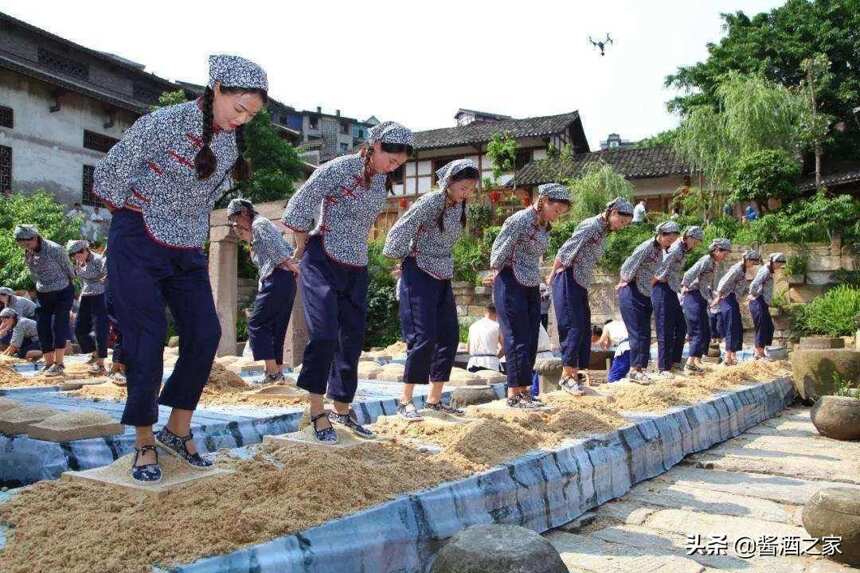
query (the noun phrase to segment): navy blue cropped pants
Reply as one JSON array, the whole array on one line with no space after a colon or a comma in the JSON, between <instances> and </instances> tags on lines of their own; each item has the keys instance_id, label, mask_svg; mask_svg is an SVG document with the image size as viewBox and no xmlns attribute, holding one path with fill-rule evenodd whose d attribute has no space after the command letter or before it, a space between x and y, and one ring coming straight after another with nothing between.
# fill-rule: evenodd
<instances>
[{"instance_id":1,"label":"navy blue cropped pants","mask_svg":"<svg viewBox=\"0 0 860 573\"><path fill-rule=\"evenodd\" d=\"M622 318L628 331L631 356L631 367L643 369L647 367L650 357L652 304L651 299L640 292L635 283L631 282L619 290L619 301Z\"/></svg>"},{"instance_id":2,"label":"navy blue cropped pants","mask_svg":"<svg viewBox=\"0 0 860 573\"><path fill-rule=\"evenodd\" d=\"M660 371L670 371L673 365L681 362L686 333L686 326L680 302L676 293L665 282L658 282L652 290L651 296L658 346L658 367Z\"/></svg>"},{"instance_id":3,"label":"navy blue cropped pants","mask_svg":"<svg viewBox=\"0 0 860 573\"><path fill-rule=\"evenodd\" d=\"M536 358L539 334L540 318L540 298L539 287L526 286L518 282L512 270L508 267L499 272L494 281L494 297L506 358L506 373L509 388L530 387L532 383L532 374Z\"/></svg>"},{"instance_id":4,"label":"navy blue cropped pants","mask_svg":"<svg viewBox=\"0 0 860 573\"><path fill-rule=\"evenodd\" d=\"M739 305L735 294L733 292L720 301L720 322L724 337L725 347L728 352L736 352L742 350L743 334L743 327Z\"/></svg>"},{"instance_id":5,"label":"navy blue cropped pants","mask_svg":"<svg viewBox=\"0 0 860 573\"><path fill-rule=\"evenodd\" d=\"M400 298L399 313L403 336L407 344L407 357L403 382L413 384L426 384L430 382L444 382L449 380L459 341L459 331L455 301L450 280L440 280L420 269L413 257L407 257L401 265Z\"/></svg>"},{"instance_id":6,"label":"navy blue cropped pants","mask_svg":"<svg viewBox=\"0 0 860 573\"><path fill-rule=\"evenodd\" d=\"M87 354L97 351L98 358L107 358L107 344L109 325L105 300L105 294L93 295L81 296L79 310L75 326L75 334L82 353ZM94 340L91 332L96 334Z\"/></svg>"},{"instance_id":7,"label":"navy blue cropped pants","mask_svg":"<svg viewBox=\"0 0 860 573\"><path fill-rule=\"evenodd\" d=\"M352 403L357 389L357 366L363 345L367 310L368 272L366 267L356 267L342 264L328 257L319 236L309 237L301 262L300 287L309 336L297 385L313 394L327 394L329 399L345 403Z\"/></svg>"},{"instance_id":8,"label":"navy blue cropped pants","mask_svg":"<svg viewBox=\"0 0 860 573\"><path fill-rule=\"evenodd\" d=\"M36 312L37 327L40 343L43 353L52 352L57 349L64 349L70 337L70 312L74 302L75 291L73 283L69 283L67 287L59 291L47 292L37 292L37 298L39 306Z\"/></svg>"},{"instance_id":9,"label":"navy blue cropped pants","mask_svg":"<svg viewBox=\"0 0 860 573\"><path fill-rule=\"evenodd\" d=\"M275 268L271 274L261 281L261 285L255 300L248 323L248 334L254 361L273 360L279 365L283 365L283 347L296 293L296 281L292 272L281 268Z\"/></svg>"},{"instance_id":10,"label":"navy blue cropped pants","mask_svg":"<svg viewBox=\"0 0 860 573\"><path fill-rule=\"evenodd\" d=\"M710 318L708 311L708 303L698 290L686 293L682 305L688 331L691 337L690 346L690 357L700 358L708 352L711 337Z\"/></svg>"},{"instance_id":11,"label":"navy blue cropped pants","mask_svg":"<svg viewBox=\"0 0 860 573\"><path fill-rule=\"evenodd\" d=\"M769 346L773 343L774 325L772 318L769 311L769 305L764 301L762 297L757 297L752 300L749 306L755 329L755 347L762 348Z\"/></svg>"},{"instance_id":12,"label":"navy blue cropped pants","mask_svg":"<svg viewBox=\"0 0 860 573\"><path fill-rule=\"evenodd\" d=\"M194 410L209 376L221 334L209 279L207 258L202 249L176 249L159 244L148 235L141 214L128 210L119 210L114 213L109 232L108 270L110 298L122 337L122 357L126 366L128 397L121 422L126 425L147 426L154 424L158 418L158 404L186 410ZM167 328L165 307L169 308L175 321L179 339L179 357L172 372L159 396L163 372L163 351Z\"/></svg>"},{"instance_id":13,"label":"navy blue cropped pants","mask_svg":"<svg viewBox=\"0 0 860 573\"><path fill-rule=\"evenodd\" d=\"M573 274L573 269L569 267L553 277L551 290L555 312L557 319L559 340L561 348L563 365L580 369L587 369L590 363L591 343L591 313L587 289L575 281Z\"/></svg>"}]
</instances>

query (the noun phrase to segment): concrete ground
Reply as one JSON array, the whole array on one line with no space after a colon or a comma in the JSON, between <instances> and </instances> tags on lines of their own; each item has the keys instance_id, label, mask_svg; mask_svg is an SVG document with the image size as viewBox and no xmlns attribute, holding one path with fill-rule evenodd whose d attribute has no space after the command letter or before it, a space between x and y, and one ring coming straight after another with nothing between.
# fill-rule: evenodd
<instances>
[{"instance_id":1,"label":"concrete ground","mask_svg":"<svg viewBox=\"0 0 860 573\"><path fill-rule=\"evenodd\" d=\"M801 523L803 504L821 487L856 487L860 496L860 442L841 442L820 436L812 425L807 408L790 408L783 413L712 449L690 456L666 474L638 485L622 498L607 504L544 536L557 548L570 572L641 573L656 571L691 573L711 571L818 573L841 571L857 571L818 556L760 556L740 558L735 551L734 542L740 537L748 537L758 541L760 536L775 536L780 545L785 538L809 538ZM713 536L726 536L728 550L725 555L687 554L687 536L699 534L704 545Z\"/></svg>"}]
</instances>

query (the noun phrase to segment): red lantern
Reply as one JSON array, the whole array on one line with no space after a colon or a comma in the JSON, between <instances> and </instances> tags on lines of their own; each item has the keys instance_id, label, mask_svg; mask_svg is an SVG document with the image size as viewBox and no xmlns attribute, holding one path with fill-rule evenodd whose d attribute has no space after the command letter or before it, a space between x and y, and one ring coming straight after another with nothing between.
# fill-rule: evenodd
<instances>
[{"instance_id":1,"label":"red lantern","mask_svg":"<svg viewBox=\"0 0 860 573\"><path fill-rule=\"evenodd\" d=\"M408 200L404 197L399 198L399 206L402 210L407 208L409 204Z\"/></svg>"},{"instance_id":2,"label":"red lantern","mask_svg":"<svg viewBox=\"0 0 860 573\"><path fill-rule=\"evenodd\" d=\"M492 203L496 203L500 200L500 195L499 191L491 191L489 194L489 198L491 202Z\"/></svg>"}]
</instances>

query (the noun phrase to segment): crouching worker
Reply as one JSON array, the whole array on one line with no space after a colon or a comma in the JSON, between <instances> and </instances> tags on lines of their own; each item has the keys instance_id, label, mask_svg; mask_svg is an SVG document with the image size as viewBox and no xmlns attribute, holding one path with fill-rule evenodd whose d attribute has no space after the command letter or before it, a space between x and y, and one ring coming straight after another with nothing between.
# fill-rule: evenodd
<instances>
[{"instance_id":1,"label":"crouching worker","mask_svg":"<svg viewBox=\"0 0 860 573\"><path fill-rule=\"evenodd\" d=\"M11 334L9 344L3 352L4 355L35 361L42 357L42 353L39 342L37 325L34 320L19 316L14 309L8 307L0 311L0 335Z\"/></svg>"}]
</instances>

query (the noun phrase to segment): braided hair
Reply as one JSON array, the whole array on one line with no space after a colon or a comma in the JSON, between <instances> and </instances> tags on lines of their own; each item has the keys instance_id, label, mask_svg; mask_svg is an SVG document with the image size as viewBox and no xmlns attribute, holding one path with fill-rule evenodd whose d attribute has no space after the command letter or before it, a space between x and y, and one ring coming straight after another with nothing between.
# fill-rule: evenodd
<instances>
[{"instance_id":1,"label":"braided hair","mask_svg":"<svg viewBox=\"0 0 860 573\"><path fill-rule=\"evenodd\" d=\"M213 114L214 92L211 88L207 87L202 97L203 124L202 129L202 146L194 158L194 167L199 180L208 179L214 172L217 166L217 159L210 146L214 129L214 118ZM232 168L232 176L235 181L245 181L251 176L251 168L244 156L245 148L244 125L235 129L234 134L238 156ZM251 89L221 86L220 90L222 94L254 93L260 96L264 104L268 101L267 92L259 88Z\"/></svg>"},{"instance_id":2,"label":"braided hair","mask_svg":"<svg viewBox=\"0 0 860 573\"><path fill-rule=\"evenodd\" d=\"M454 183L465 180L479 180L477 169L472 167L466 167L449 178L448 184ZM464 229L467 223L467 202L465 198L461 203L460 224ZM440 232L444 233L444 215L446 209L444 205L443 208L439 214L437 220L437 224L439 228ZM445 196L445 204L447 207L448 195L448 189L447 186L443 192Z\"/></svg>"},{"instance_id":3,"label":"braided hair","mask_svg":"<svg viewBox=\"0 0 860 573\"><path fill-rule=\"evenodd\" d=\"M570 206L570 201L566 200L555 199L551 199L543 195L539 195L537 203L535 208L539 215L541 212L545 203L548 202L553 204L558 203L564 204ZM546 221L544 225L546 232L550 232L553 227L550 222Z\"/></svg>"},{"instance_id":4,"label":"braided hair","mask_svg":"<svg viewBox=\"0 0 860 573\"><path fill-rule=\"evenodd\" d=\"M361 154L364 160L362 178L362 186L366 188L370 187L372 178L375 174L371 162L374 151L372 144L367 144L361 149ZM413 154L413 149L411 145L383 142L380 145L382 151L393 154L402 153L409 155ZM386 177L384 185L387 192L393 195L393 184L389 174L385 174Z\"/></svg>"}]
</instances>

